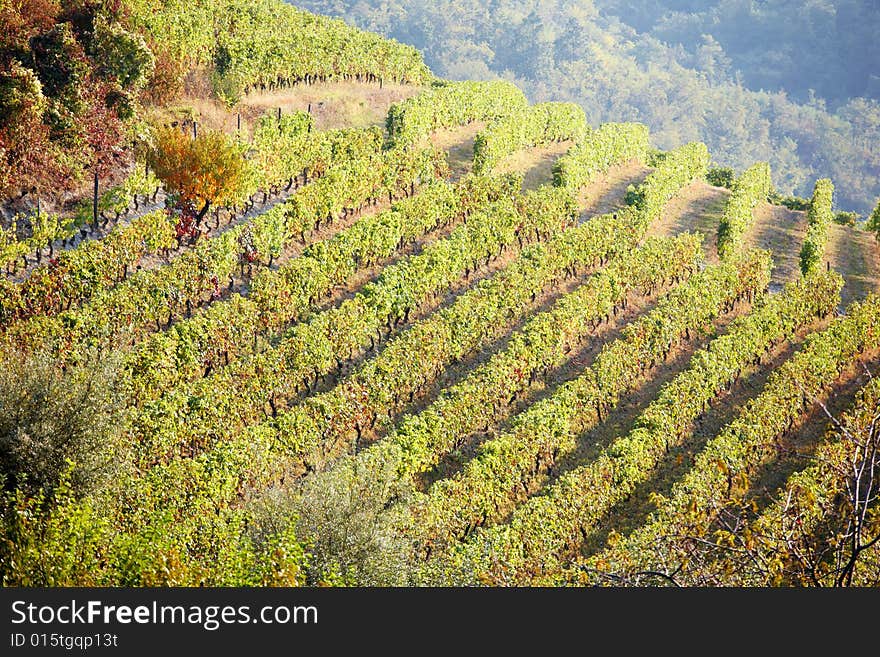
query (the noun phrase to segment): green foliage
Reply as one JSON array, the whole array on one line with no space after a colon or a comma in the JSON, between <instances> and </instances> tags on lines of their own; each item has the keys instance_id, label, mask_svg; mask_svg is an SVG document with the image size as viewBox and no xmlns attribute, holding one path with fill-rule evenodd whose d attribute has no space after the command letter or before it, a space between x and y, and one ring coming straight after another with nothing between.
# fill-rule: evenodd
<instances>
[{"instance_id":1,"label":"green foliage","mask_svg":"<svg viewBox=\"0 0 880 657\"><path fill-rule=\"evenodd\" d=\"M768 197L769 202L775 205L780 205L786 207L790 210L797 211L805 211L809 209L810 205L810 200L796 196L783 196L777 190L772 190Z\"/></svg>"},{"instance_id":2,"label":"green foliage","mask_svg":"<svg viewBox=\"0 0 880 657\"><path fill-rule=\"evenodd\" d=\"M562 157L555 162L553 168L554 185L576 190L586 185L597 175L607 171L613 164L621 164L631 159L646 160L649 144L649 135L647 127L638 123L605 123L577 143Z\"/></svg>"},{"instance_id":3,"label":"green foliage","mask_svg":"<svg viewBox=\"0 0 880 657\"><path fill-rule=\"evenodd\" d=\"M300 535L307 538L310 558L306 582L313 585L328 581L338 584L362 586L406 586L413 563L408 541L396 531L402 511L387 512L387 499L405 501L410 491L397 477L391 464L373 463L365 464L355 459L344 459L333 470L307 480L294 508L299 519L297 527Z\"/></svg>"},{"instance_id":4,"label":"green foliage","mask_svg":"<svg viewBox=\"0 0 880 657\"><path fill-rule=\"evenodd\" d=\"M70 368L63 372L57 370L53 359L47 354L7 356L0 371L0 471L8 489L20 488L34 494L42 489L49 494L63 483L72 494L80 496L101 486L113 475L119 463L120 452L116 432L117 428L118 394L114 387L115 375L111 359L104 359L87 367Z\"/></svg>"},{"instance_id":5,"label":"green foliage","mask_svg":"<svg viewBox=\"0 0 880 657\"><path fill-rule=\"evenodd\" d=\"M548 251L536 245L527 249L513 264L457 298L454 303L422 321L390 342L376 358L370 360L333 390L312 397L253 430L280 445L305 463L322 463L348 449L352 436L376 425L380 418L395 411L439 374L450 360L460 360L494 338L503 327L529 304L532 296L563 276L567 265L597 260L610 245L604 244L560 255L555 248ZM556 235L572 222L572 214L518 212L510 198L502 199L471 215L467 224L443 242L434 243L429 257L407 265L420 267L421 277L401 279L409 267L386 270L377 283L360 292L357 305L391 309L389 326L404 321L416 301L441 280L453 280L482 260L495 257L517 242ZM355 324L347 333L360 334L366 329ZM358 400L356 410L351 407L351 400ZM561 207L570 207L563 197ZM340 354L338 348L328 354Z\"/></svg>"},{"instance_id":6,"label":"green foliage","mask_svg":"<svg viewBox=\"0 0 880 657\"><path fill-rule=\"evenodd\" d=\"M406 417L385 441L361 454L361 459L397 464L398 475L406 481L436 466L441 459L455 449L462 437L478 431L488 423L495 424L506 420L514 408L514 404L542 372L562 364L571 348L586 341L596 328L622 306L628 294L634 290L650 293L659 286L686 278L696 270L701 258L701 239L685 233L675 240L649 239L642 248L612 254L607 267L572 292L560 298L551 309L535 316L509 340L507 346L457 384L448 388L426 409L417 415ZM421 540L439 538L440 532L427 529L429 525L463 522L465 515L440 505L430 511L416 510L415 532ZM591 220L597 230L610 227L614 217L602 217ZM459 490L451 496L458 502L472 501ZM497 451L486 450L485 458L494 462L499 455ZM450 534L443 532L443 539L449 538ZM480 486L487 493L489 486Z\"/></svg>"},{"instance_id":7,"label":"green foliage","mask_svg":"<svg viewBox=\"0 0 880 657\"><path fill-rule=\"evenodd\" d=\"M11 492L4 491L0 500L1 523L0 528L0 581L5 586L95 586L100 584L105 563L102 547L112 538L113 532L110 520L92 501L73 494L66 478L62 476L52 496L42 489L32 495L27 495L20 489Z\"/></svg>"},{"instance_id":8,"label":"green foliage","mask_svg":"<svg viewBox=\"0 0 880 657\"><path fill-rule=\"evenodd\" d=\"M854 504L850 495L841 495L840 491L865 490L877 477L878 462L873 451L877 441L877 410L880 405L880 378L873 378L859 390L854 404L839 420L839 425L830 431L826 441L819 446L808 467L791 475L774 500L748 528L749 535L757 538L750 547L759 557L760 567L739 563L737 559L721 557L722 574L730 570L736 573L736 583L748 585L788 585L809 586L818 583L831 586L844 584L867 586L876 584L876 548L864 549L876 534L877 525L870 512L866 514L858 536L852 534L852 523L864 509L863 502ZM806 561L799 558L802 549L809 546L814 556Z\"/></svg>"},{"instance_id":9,"label":"green foliage","mask_svg":"<svg viewBox=\"0 0 880 657\"><path fill-rule=\"evenodd\" d=\"M103 16L98 16L95 21L92 47L97 65L102 74L113 77L123 89L136 89L144 86L153 72L155 65L155 59L142 36L130 33L117 23L109 23Z\"/></svg>"},{"instance_id":10,"label":"green foliage","mask_svg":"<svg viewBox=\"0 0 880 657\"><path fill-rule=\"evenodd\" d=\"M720 187L724 187L732 190L735 178L735 171L730 167L713 167L706 173L706 179L709 184Z\"/></svg>"},{"instance_id":11,"label":"green foliage","mask_svg":"<svg viewBox=\"0 0 880 657\"><path fill-rule=\"evenodd\" d=\"M188 306L197 305L241 268L243 254L241 240L244 234L269 251L250 253L255 262L268 262L272 249L277 249L276 235L282 230L285 244L306 239L314 230L341 217L347 208L358 208L376 199L399 193L421 178L427 180L434 174L436 159L432 152L414 151L403 154L381 152L381 138L378 130L344 130L327 136L334 145L328 156L340 159L341 164L330 168L326 174L304 187L285 204L278 205L246 225L238 225L211 239L201 240L194 248L183 253L167 267L138 271L116 286L92 297L82 308L68 310L57 317L33 318L10 327L6 334L8 341L30 349L46 346L55 348L62 359L75 359L80 349L89 344L111 345L124 335L142 334L186 315ZM190 173L181 170L183 183L195 179ZM204 169L210 183L211 169ZM217 181L225 190L228 182ZM181 142L185 153L189 143ZM247 333L251 342L254 334Z\"/></svg>"},{"instance_id":12,"label":"green foliage","mask_svg":"<svg viewBox=\"0 0 880 657\"><path fill-rule=\"evenodd\" d=\"M590 131L584 112L580 107L571 103L554 103L550 102L531 106L518 112L494 121L476 136L474 145L473 170L478 174L487 172L496 166L505 157L518 150L565 140L581 141Z\"/></svg>"},{"instance_id":13,"label":"green foliage","mask_svg":"<svg viewBox=\"0 0 880 657\"><path fill-rule=\"evenodd\" d=\"M833 214L832 209L834 188L830 179L821 179L816 182L812 199L807 214L808 221L807 230L800 254L800 265L802 272L805 276L822 265L830 227L833 221Z\"/></svg>"},{"instance_id":14,"label":"green foliage","mask_svg":"<svg viewBox=\"0 0 880 657\"><path fill-rule=\"evenodd\" d=\"M834 213L833 221L836 224L849 227L855 227L861 219L861 217L857 212L849 211L838 211Z\"/></svg>"},{"instance_id":15,"label":"green foliage","mask_svg":"<svg viewBox=\"0 0 880 657\"><path fill-rule=\"evenodd\" d=\"M720 258L726 258L741 252L743 237L753 222L753 210L760 203L765 201L772 187L769 163L762 162L754 165L748 169L734 182L729 185L732 191L726 205L720 222L717 239L717 248Z\"/></svg>"},{"instance_id":16,"label":"green foliage","mask_svg":"<svg viewBox=\"0 0 880 657\"><path fill-rule=\"evenodd\" d=\"M407 146L439 128L463 125L475 121L489 121L510 115L527 107L527 101L521 90L512 83L504 81L480 82L438 82L423 93L391 106L386 119L386 127L391 143L397 146Z\"/></svg>"},{"instance_id":17,"label":"green foliage","mask_svg":"<svg viewBox=\"0 0 880 657\"><path fill-rule=\"evenodd\" d=\"M247 424L263 417L262 405L283 400L315 375L336 364L334 346L352 339L350 332L373 334L367 325L370 315L363 316L364 327L357 324L358 317L349 311L326 312L282 335L275 349L254 353L254 334L264 334L267 326L277 330L286 325L290 318L326 296L337 284L426 231L459 220L460 203L446 184L436 183L413 198L396 203L392 211L366 218L328 241L312 244L302 255L274 275L270 269L258 276L260 295L256 304L237 295L228 303L216 303L206 315L182 323L168 335L147 340L127 360L133 380L129 384L133 394L143 401L163 397L161 403L149 404L134 418L132 428L149 460L168 451L173 444L187 436L201 441L222 427ZM200 380L206 364L217 366L218 371ZM242 331L228 330L233 317ZM221 368L220 364L238 356L239 360ZM304 344L310 347L309 353L300 353ZM433 215L425 211L436 202Z\"/></svg>"}]
</instances>

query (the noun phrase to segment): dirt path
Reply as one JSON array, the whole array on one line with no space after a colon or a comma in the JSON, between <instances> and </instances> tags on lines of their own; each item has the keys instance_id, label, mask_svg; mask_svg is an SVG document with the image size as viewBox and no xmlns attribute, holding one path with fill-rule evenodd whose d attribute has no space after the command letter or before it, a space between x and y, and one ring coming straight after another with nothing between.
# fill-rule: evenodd
<instances>
[{"instance_id":1,"label":"dirt path","mask_svg":"<svg viewBox=\"0 0 880 657\"><path fill-rule=\"evenodd\" d=\"M569 141L563 141L550 144L546 146L522 149L504 159L496 169L497 173L519 173L524 175L523 190L535 189L544 184L551 184L553 179L552 172L553 166L557 160L569 150L573 142Z\"/></svg>"},{"instance_id":2,"label":"dirt path","mask_svg":"<svg viewBox=\"0 0 880 657\"><path fill-rule=\"evenodd\" d=\"M636 159L626 163L614 166L603 176L585 187L579 195L580 207L582 208L581 221L593 216L609 213L622 208L626 205L625 200L626 191L630 185L636 186L644 180L652 170Z\"/></svg>"},{"instance_id":3,"label":"dirt path","mask_svg":"<svg viewBox=\"0 0 880 657\"><path fill-rule=\"evenodd\" d=\"M800 275L799 255L806 229L806 214L801 211L793 211L781 206L765 203L755 207L755 222L745 236L745 245L749 248L761 248L771 250L774 266L771 278L771 290L778 289L785 283L797 279Z\"/></svg>"},{"instance_id":4,"label":"dirt path","mask_svg":"<svg viewBox=\"0 0 880 657\"><path fill-rule=\"evenodd\" d=\"M475 136L487 126L485 122L476 121L464 126L446 129L441 129L433 133L429 139L431 145L447 152L449 165L451 170L450 180L457 181L471 171L473 164L473 149Z\"/></svg>"},{"instance_id":5,"label":"dirt path","mask_svg":"<svg viewBox=\"0 0 880 657\"><path fill-rule=\"evenodd\" d=\"M841 307L844 308L854 301L865 299L870 292L880 290L880 247L872 234L854 227L850 227L833 224L831 228L826 255L832 267L844 276L845 282L841 296Z\"/></svg>"},{"instance_id":6,"label":"dirt path","mask_svg":"<svg viewBox=\"0 0 880 657\"><path fill-rule=\"evenodd\" d=\"M725 188L712 186L701 180L690 184L679 194L669 202L661 218L649 227L649 235L673 236L686 231L703 233L704 237L703 245L706 258L709 263L718 263L716 243L719 223L730 192Z\"/></svg>"}]
</instances>

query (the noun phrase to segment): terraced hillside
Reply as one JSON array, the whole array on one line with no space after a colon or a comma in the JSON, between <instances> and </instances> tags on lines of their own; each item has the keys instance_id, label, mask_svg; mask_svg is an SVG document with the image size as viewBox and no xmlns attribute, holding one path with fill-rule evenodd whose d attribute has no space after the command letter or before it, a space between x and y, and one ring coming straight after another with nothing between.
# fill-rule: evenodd
<instances>
[{"instance_id":1,"label":"terraced hillside","mask_svg":"<svg viewBox=\"0 0 880 657\"><path fill-rule=\"evenodd\" d=\"M41 442L37 422L20 414L20 446L3 446L8 489L1 549L3 584L78 585L249 585L294 584L393 585L785 585L880 582L876 475L880 320L877 246L864 232L831 224L832 182L819 181L807 212L770 205L771 171L757 162L725 189L706 182L711 154L698 142L660 153L641 124L588 125L582 111L561 102L531 106L510 82L388 83L361 73L343 82L296 80L263 92L261 76L236 111L203 102L203 125L238 135L257 173L243 197L207 211L195 235L181 236L179 215L153 203L160 180L138 181L138 208L117 222L39 250L23 266L9 266L0 283L2 384L23 399L36 391L81 445L80 460L63 461L60 446ZM63 413L85 404L105 425L102 445L82 443L75 419Z\"/></svg>"}]
</instances>

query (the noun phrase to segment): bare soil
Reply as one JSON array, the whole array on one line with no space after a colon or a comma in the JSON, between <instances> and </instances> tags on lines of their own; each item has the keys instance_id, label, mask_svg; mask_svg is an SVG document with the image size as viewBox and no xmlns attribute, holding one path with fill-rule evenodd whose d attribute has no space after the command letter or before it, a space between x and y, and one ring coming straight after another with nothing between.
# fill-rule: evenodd
<instances>
[{"instance_id":1,"label":"bare soil","mask_svg":"<svg viewBox=\"0 0 880 657\"><path fill-rule=\"evenodd\" d=\"M704 181L700 180L692 183L668 203L665 211L658 221L651 225L648 232L653 235L673 236L685 232L701 233L704 237L703 249L708 263L718 263L717 244L717 237L719 225L730 191L725 188L712 186Z\"/></svg>"},{"instance_id":2,"label":"bare soil","mask_svg":"<svg viewBox=\"0 0 880 657\"><path fill-rule=\"evenodd\" d=\"M777 289L785 283L797 279L800 275L799 256L806 229L807 222L805 212L790 210L783 206L762 203L754 210L755 222L745 236L746 247L768 249L772 254L774 267L771 277L771 289Z\"/></svg>"},{"instance_id":3,"label":"bare soil","mask_svg":"<svg viewBox=\"0 0 880 657\"><path fill-rule=\"evenodd\" d=\"M832 224L826 254L833 268L844 276L845 283L841 295L841 307L845 308L854 301L864 300L869 294L880 289L880 248L872 233L858 228Z\"/></svg>"}]
</instances>

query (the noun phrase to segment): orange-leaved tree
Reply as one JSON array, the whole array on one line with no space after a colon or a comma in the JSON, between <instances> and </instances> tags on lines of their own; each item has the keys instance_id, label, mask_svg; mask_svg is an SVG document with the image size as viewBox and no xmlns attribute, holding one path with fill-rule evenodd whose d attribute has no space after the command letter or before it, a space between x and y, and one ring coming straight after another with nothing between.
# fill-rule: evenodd
<instances>
[{"instance_id":1,"label":"orange-leaved tree","mask_svg":"<svg viewBox=\"0 0 880 657\"><path fill-rule=\"evenodd\" d=\"M148 154L148 163L169 192L178 196L178 202L183 206L191 205L196 211L196 225L200 223L211 207L234 204L238 199L245 184L247 165L240 147L220 131L203 130L195 139L176 128L167 127L157 130L154 144Z\"/></svg>"}]
</instances>

